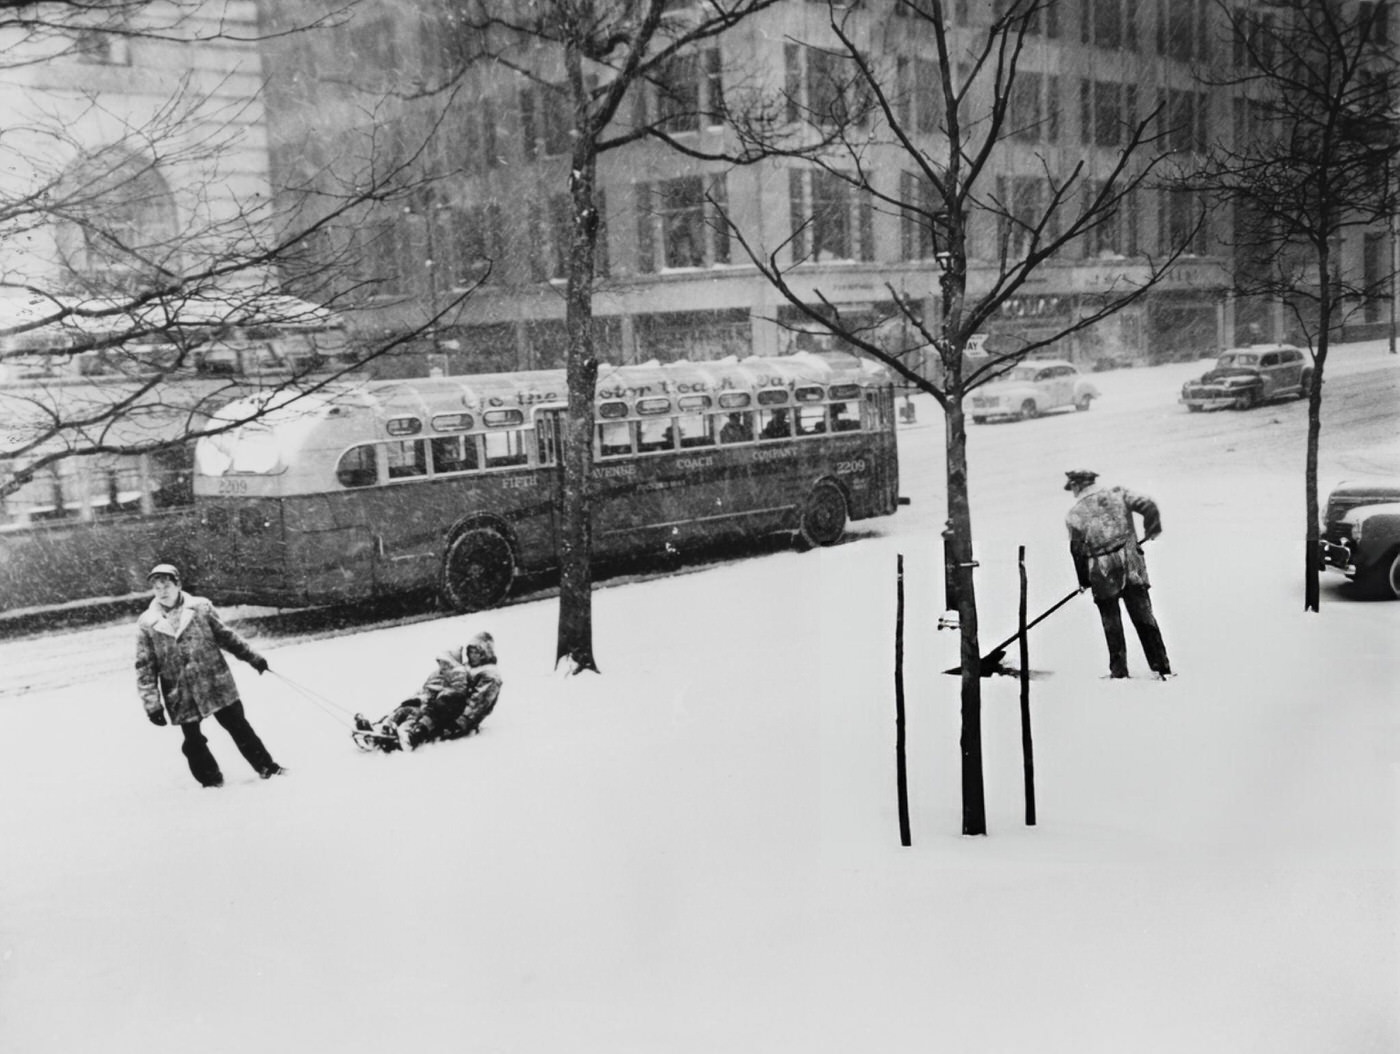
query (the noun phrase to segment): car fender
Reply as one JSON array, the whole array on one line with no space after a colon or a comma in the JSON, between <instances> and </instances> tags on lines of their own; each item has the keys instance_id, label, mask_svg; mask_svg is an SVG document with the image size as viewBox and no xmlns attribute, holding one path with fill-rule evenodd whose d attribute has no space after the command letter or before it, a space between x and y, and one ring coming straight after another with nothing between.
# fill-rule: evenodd
<instances>
[{"instance_id":1,"label":"car fender","mask_svg":"<svg viewBox=\"0 0 1400 1054\"><path fill-rule=\"evenodd\" d=\"M1354 565L1363 570L1384 558L1400 544L1400 502L1361 506L1347 512L1342 519L1353 526L1353 535L1356 539L1353 557Z\"/></svg>"}]
</instances>

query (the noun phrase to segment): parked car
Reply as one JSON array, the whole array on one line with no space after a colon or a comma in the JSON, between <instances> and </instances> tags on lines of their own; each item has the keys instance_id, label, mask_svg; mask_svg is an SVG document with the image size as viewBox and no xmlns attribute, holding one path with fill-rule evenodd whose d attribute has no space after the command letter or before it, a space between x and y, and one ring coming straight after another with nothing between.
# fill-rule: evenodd
<instances>
[{"instance_id":1,"label":"parked car","mask_svg":"<svg viewBox=\"0 0 1400 1054\"><path fill-rule=\"evenodd\" d=\"M1049 410L1071 407L1084 412L1101 393L1094 385L1082 376L1076 366L1066 361L1052 360L1037 360L1018 364L1000 377L976 389L969 400L971 417L974 423L981 423L993 417L1020 419L1033 418Z\"/></svg>"},{"instance_id":2,"label":"parked car","mask_svg":"<svg viewBox=\"0 0 1400 1054\"><path fill-rule=\"evenodd\" d=\"M1289 397L1301 398L1307 395L1312 383L1313 369L1304 352L1290 345L1258 345L1231 349L1221 354L1214 367L1199 378L1183 385L1180 400L1193 412L1231 407L1248 409L1262 402Z\"/></svg>"},{"instance_id":3,"label":"parked car","mask_svg":"<svg viewBox=\"0 0 1400 1054\"><path fill-rule=\"evenodd\" d=\"M1400 478L1340 483L1327 497L1321 548L1324 563L1343 572L1366 591L1393 598L1400 598Z\"/></svg>"}]
</instances>

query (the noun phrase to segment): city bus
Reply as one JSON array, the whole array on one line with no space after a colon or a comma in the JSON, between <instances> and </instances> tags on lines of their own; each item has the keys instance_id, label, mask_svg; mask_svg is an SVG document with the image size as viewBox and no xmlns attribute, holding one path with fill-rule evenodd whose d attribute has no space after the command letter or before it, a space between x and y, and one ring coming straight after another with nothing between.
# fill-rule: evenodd
<instances>
[{"instance_id":1,"label":"city bus","mask_svg":"<svg viewBox=\"0 0 1400 1054\"><path fill-rule=\"evenodd\" d=\"M492 607L506 598L518 574L548 571L558 565L566 380L562 369L344 384L292 399L286 394L245 398L220 410L227 420L249 422L196 444L194 486L202 592L219 601L288 607L328 605L432 589L458 612ZM892 514L900 503L892 384L884 368L847 355L800 353L788 356L601 368L597 384L590 489L592 551L599 560L684 549L787 531L809 547L835 544L850 521Z\"/></svg>"}]
</instances>

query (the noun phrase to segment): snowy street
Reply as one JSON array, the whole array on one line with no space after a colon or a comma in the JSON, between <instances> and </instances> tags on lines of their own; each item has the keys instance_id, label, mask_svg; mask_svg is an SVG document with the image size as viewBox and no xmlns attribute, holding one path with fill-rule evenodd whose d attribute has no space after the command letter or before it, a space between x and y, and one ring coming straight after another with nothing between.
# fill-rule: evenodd
<instances>
[{"instance_id":1,"label":"snowy street","mask_svg":"<svg viewBox=\"0 0 1400 1054\"><path fill-rule=\"evenodd\" d=\"M288 775L261 782L212 720L204 726L228 784L204 791L188 775L176 730L148 725L135 691L133 623L0 642L0 1050L15 1054L456 1051L510 1054L698 1054L986 1052L1000 1054L1379 1054L1400 1049L1400 649L1400 602L1359 599L1335 572L1323 576L1321 613L1302 611L1306 401L1190 415L1176 393L1206 362L1090 375L1103 394L1090 411L969 427L982 650L1015 632L1018 546L1025 545L1033 616L1075 587L1063 525L1065 469L1087 468L1158 501L1165 533L1145 548L1158 616L1178 678L1153 681L1129 628L1129 682L1110 682L1097 613L1087 596L1073 601L1030 634L1038 826L1023 825L1018 682L998 677L983 682L989 837L960 836L958 715L956 634L942 631L943 419L926 396L900 435L902 492L913 502L893 517L853 524L846 543L817 552L767 551L666 579L604 582L593 598L599 677L554 675L555 600L313 639L259 640L270 674L231 661L252 722ZM337 718L297 688L377 717L420 685L437 653L484 628L495 636L506 687L481 736L401 755L360 754ZM1400 472L1400 361L1378 342L1334 348L1326 382L1318 499L1342 478ZM912 848L900 848L895 804L893 655L896 554L904 554Z\"/></svg>"}]
</instances>

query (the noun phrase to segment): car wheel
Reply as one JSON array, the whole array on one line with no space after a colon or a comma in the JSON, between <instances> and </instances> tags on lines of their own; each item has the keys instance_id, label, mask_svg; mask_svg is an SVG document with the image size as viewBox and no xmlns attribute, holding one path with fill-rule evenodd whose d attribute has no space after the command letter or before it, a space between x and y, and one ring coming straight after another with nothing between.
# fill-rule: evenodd
<instances>
[{"instance_id":1,"label":"car wheel","mask_svg":"<svg viewBox=\"0 0 1400 1054\"><path fill-rule=\"evenodd\" d=\"M1366 592L1372 596L1388 599L1400 599L1400 548L1381 561L1368 577Z\"/></svg>"},{"instance_id":2,"label":"car wheel","mask_svg":"<svg viewBox=\"0 0 1400 1054\"><path fill-rule=\"evenodd\" d=\"M821 482L813 489L802 512L799 528L800 541L807 547L828 546L835 544L843 536L847 520L847 508L845 498L839 487L830 482Z\"/></svg>"},{"instance_id":3,"label":"car wheel","mask_svg":"<svg viewBox=\"0 0 1400 1054\"><path fill-rule=\"evenodd\" d=\"M1076 399L1074 405L1075 410L1081 412L1090 410L1092 401L1092 397L1084 393Z\"/></svg>"},{"instance_id":4,"label":"car wheel","mask_svg":"<svg viewBox=\"0 0 1400 1054\"><path fill-rule=\"evenodd\" d=\"M443 579L443 594L454 610L465 613L492 607L500 603L509 592L515 573L515 557L510 544L500 532L490 527L477 527L463 531L449 545L444 562Z\"/></svg>"},{"instance_id":5,"label":"car wheel","mask_svg":"<svg viewBox=\"0 0 1400 1054\"><path fill-rule=\"evenodd\" d=\"M1250 388L1241 395L1238 401L1237 405L1240 409L1247 410L1254 408L1259 403L1259 395L1258 390L1254 388Z\"/></svg>"},{"instance_id":6,"label":"car wheel","mask_svg":"<svg viewBox=\"0 0 1400 1054\"><path fill-rule=\"evenodd\" d=\"M1034 400L1026 399L1021 406L1019 416L1021 420L1032 419L1038 416L1038 410Z\"/></svg>"},{"instance_id":7,"label":"car wheel","mask_svg":"<svg viewBox=\"0 0 1400 1054\"><path fill-rule=\"evenodd\" d=\"M974 424L984 424L987 419L985 416L973 416L971 419Z\"/></svg>"}]
</instances>

